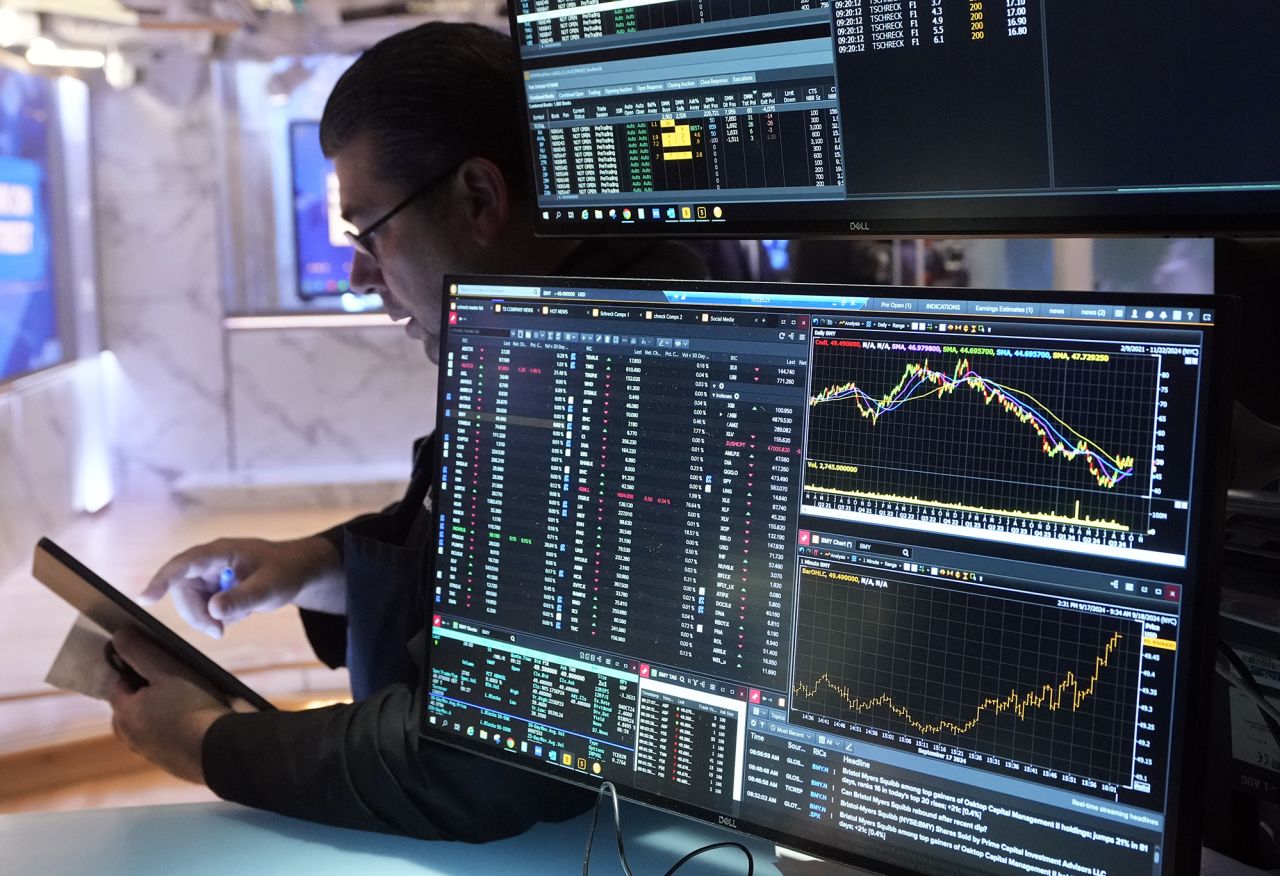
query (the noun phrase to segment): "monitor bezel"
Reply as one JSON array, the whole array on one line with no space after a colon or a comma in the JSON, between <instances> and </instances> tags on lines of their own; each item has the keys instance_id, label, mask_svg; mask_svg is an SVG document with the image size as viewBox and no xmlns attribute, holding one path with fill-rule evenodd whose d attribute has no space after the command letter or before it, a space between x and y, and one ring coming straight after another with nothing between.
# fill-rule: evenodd
<instances>
[{"instance_id":1,"label":"monitor bezel","mask_svg":"<svg viewBox=\"0 0 1280 876\"><path fill-rule=\"evenodd\" d=\"M1204 435L1194 459L1193 495L1202 496L1189 519L1188 568L1194 568L1192 595L1193 628L1184 652L1193 669L1178 678L1174 690L1174 711L1183 717L1171 724L1164 835L1166 856L1161 862L1161 874L1198 872L1203 815L1199 805L1208 759L1186 755L1204 751L1209 738L1208 722L1194 719L1211 707L1219 581L1211 572L1220 565L1224 531L1232 407L1230 389L1236 346L1230 341L1238 329L1239 300L1220 294L1167 294L1075 292L817 284L449 274L443 278L439 360L446 361L451 289L454 284L577 287L585 289L632 288L657 291L817 294L838 292L840 296L927 297L940 300L970 300L989 296L992 300L1115 304L1121 298L1131 306L1212 308L1215 316L1207 339L1207 371L1200 389L1209 399L1202 409ZM819 842L652 793L611 779L618 793L628 800L704 823L723 827L829 860L879 873L912 876L918 872ZM596 792L601 782L544 765L528 756L461 740L420 720L419 737ZM431 666L428 652L420 686L424 705L429 696ZM434 445L434 482L438 482L444 459L443 441ZM428 630L432 628L434 598L427 598L423 621ZM446 368L438 368L437 398L443 397L447 379ZM424 574L428 582L434 582L435 550L431 550ZM437 405L436 434L444 430L445 405Z\"/></svg>"}]
</instances>

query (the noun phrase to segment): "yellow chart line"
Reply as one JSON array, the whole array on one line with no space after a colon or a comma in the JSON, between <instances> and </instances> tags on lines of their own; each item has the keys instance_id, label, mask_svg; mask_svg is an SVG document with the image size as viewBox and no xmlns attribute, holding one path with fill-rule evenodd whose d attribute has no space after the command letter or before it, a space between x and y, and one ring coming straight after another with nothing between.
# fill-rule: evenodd
<instances>
[{"instance_id":1,"label":"yellow chart line","mask_svg":"<svg viewBox=\"0 0 1280 876\"><path fill-rule=\"evenodd\" d=\"M800 683L794 688L794 694L811 700L825 687L841 697L851 710L861 712L883 706L922 734L937 734L945 732L962 735L977 727L987 711L994 717L1010 711L1023 721L1029 709L1045 707L1051 712L1059 711L1068 703L1072 711L1078 710L1084 701L1093 694L1102 672L1123 637L1120 632L1114 632L1100 656L1096 657L1092 675L1086 684L1082 684L1072 670L1068 671L1063 679L1055 684L1048 682L1036 690L1020 694L1015 688L1002 697L987 697L976 709L973 717L962 723L941 719L933 723L926 723L914 717L908 709L897 705L888 692L864 701L854 697L848 687L838 684L825 673L810 686Z\"/></svg>"},{"instance_id":2,"label":"yellow chart line","mask_svg":"<svg viewBox=\"0 0 1280 876\"><path fill-rule=\"evenodd\" d=\"M1074 428L1031 393L1007 386L973 372L969 359L958 360L953 376L931 368L927 358L921 364L909 363L902 377L892 389L876 402L879 409L864 406L860 397L856 394L842 398L833 397L847 390L859 390L854 381L827 387L810 398L810 406L852 398L861 415L876 425L881 415L897 401L897 406L931 396L939 398L945 393L954 395L955 389L962 384L985 395L985 404L998 400L1004 409L1025 424L1030 422L1037 433L1046 443L1046 451L1052 456L1061 451L1069 459L1082 452L1092 449L1118 470L1132 469L1135 461L1132 457L1115 457ZM1021 399L1028 399L1040 410L1079 440L1074 448L1061 443L1048 445L1048 436L1034 421L1034 414ZM916 373L934 386L920 390L898 400L897 395ZM987 387L993 388L996 392L986 395Z\"/></svg>"}]
</instances>

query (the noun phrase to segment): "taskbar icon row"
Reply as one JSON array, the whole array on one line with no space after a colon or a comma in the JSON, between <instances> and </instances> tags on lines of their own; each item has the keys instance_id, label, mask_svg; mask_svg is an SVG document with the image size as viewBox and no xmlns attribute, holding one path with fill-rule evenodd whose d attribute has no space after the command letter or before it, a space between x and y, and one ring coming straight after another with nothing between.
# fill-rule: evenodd
<instances>
[{"instance_id":1,"label":"taskbar icon row","mask_svg":"<svg viewBox=\"0 0 1280 876\"><path fill-rule=\"evenodd\" d=\"M725 221L725 209L718 205L663 205L665 206L557 209L545 209L540 213L544 221L597 221L630 223L653 222L706 222Z\"/></svg>"},{"instance_id":2,"label":"taskbar icon row","mask_svg":"<svg viewBox=\"0 0 1280 876\"><path fill-rule=\"evenodd\" d=\"M523 754L569 769L598 776L602 773L604 766L602 762L571 751L540 743L536 743L525 740L519 740L514 736L462 722L451 722L437 715L430 715L429 722L442 728L513 752L518 751Z\"/></svg>"}]
</instances>

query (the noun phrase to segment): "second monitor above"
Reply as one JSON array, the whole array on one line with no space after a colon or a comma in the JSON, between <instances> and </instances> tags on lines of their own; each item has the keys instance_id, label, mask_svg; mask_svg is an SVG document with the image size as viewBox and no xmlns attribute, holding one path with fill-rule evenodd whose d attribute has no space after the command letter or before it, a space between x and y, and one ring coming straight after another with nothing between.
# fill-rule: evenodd
<instances>
[{"instance_id":1,"label":"second monitor above","mask_svg":"<svg viewBox=\"0 0 1280 876\"><path fill-rule=\"evenodd\" d=\"M888 236L1130 234L1263 234L1280 232L1280 119L1251 96L1280 92L1280 58L1267 41L1280 27L1280 6L1260 0L1165 4L1039 0L518 0L509 5L525 83L539 230L547 234L786 236L821 234Z\"/></svg>"}]
</instances>

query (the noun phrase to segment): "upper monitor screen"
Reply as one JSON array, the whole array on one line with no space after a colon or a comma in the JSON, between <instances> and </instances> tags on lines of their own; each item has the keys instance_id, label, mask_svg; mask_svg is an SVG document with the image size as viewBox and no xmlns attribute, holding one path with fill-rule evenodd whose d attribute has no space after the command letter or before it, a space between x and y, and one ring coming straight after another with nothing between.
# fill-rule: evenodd
<instances>
[{"instance_id":1,"label":"upper monitor screen","mask_svg":"<svg viewBox=\"0 0 1280 876\"><path fill-rule=\"evenodd\" d=\"M289 128L298 294L305 299L348 292L353 250L342 232L350 226L342 219L338 183L332 164L324 155L320 146L318 121L292 122Z\"/></svg>"},{"instance_id":2,"label":"upper monitor screen","mask_svg":"<svg viewBox=\"0 0 1280 876\"><path fill-rule=\"evenodd\" d=\"M1161 4L1130 0L640 0L513 0L510 19L524 74L539 231L555 234L673 234L790 236L809 233L896 235L1056 233L1236 233L1280 230L1280 114L1263 110L1257 96L1280 93L1280 58L1271 37L1280 30L1280 5L1264 0Z\"/></svg>"},{"instance_id":3,"label":"upper monitor screen","mask_svg":"<svg viewBox=\"0 0 1280 876\"><path fill-rule=\"evenodd\" d=\"M1218 298L1081 298L971 291L957 295L924 290L489 278L452 279L440 358L436 583L430 672L422 724L429 737L588 785L611 780L624 794L846 861L932 873L1158 874L1185 869L1179 839L1194 838L1195 772L1203 763L1194 733L1214 606L1206 572L1211 447L1229 418L1230 392L1220 387Z\"/></svg>"},{"instance_id":4,"label":"upper monitor screen","mask_svg":"<svg viewBox=\"0 0 1280 876\"><path fill-rule=\"evenodd\" d=\"M63 357L55 300L54 266L50 216L50 131L53 121L52 81L0 66L0 382L60 362Z\"/></svg>"}]
</instances>

